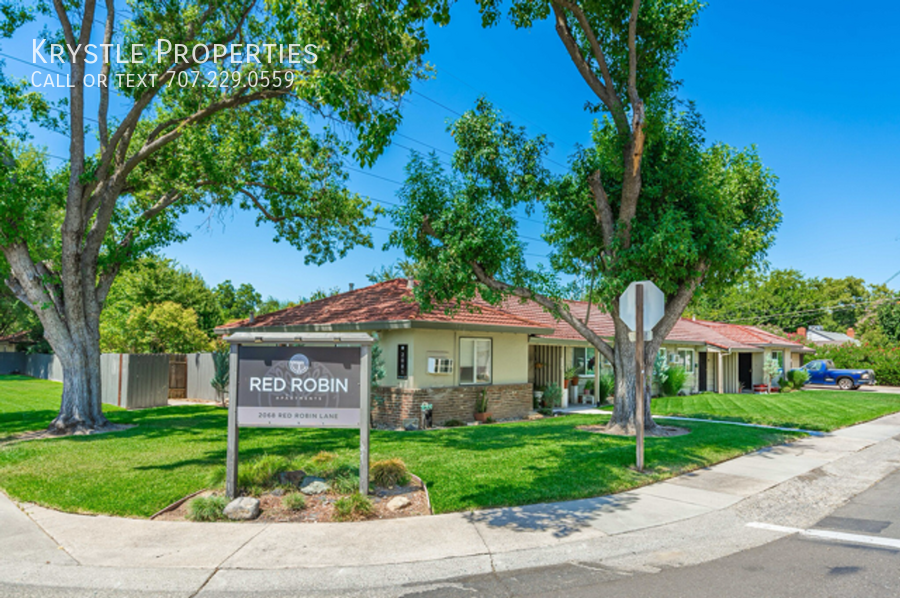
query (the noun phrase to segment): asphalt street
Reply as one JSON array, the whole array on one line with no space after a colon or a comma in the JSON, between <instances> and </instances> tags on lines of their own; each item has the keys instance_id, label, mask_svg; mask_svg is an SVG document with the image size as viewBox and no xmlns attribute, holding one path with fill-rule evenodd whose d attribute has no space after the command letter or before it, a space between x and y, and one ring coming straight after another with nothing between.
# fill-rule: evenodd
<instances>
[{"instance_id":1,"label":"asphalt street","mask_svg":"<svg viewBox=\"0 0 900 598\"><path fill-rule=\"evenodd\" d=\"M460 579L421 591L412 588L403 598L514 597L593 598L607 596L622 598L636 597L699 598L780 598L813 596L832 598L895 598L900 596L900 474L899 470L814 525L813 530L839 539L796 534L754 549L696 566L667 569L657 573L624 573L587 562ZM873 545L868 539L897 540L897 547Z\"/></svg>"}]
</instances>

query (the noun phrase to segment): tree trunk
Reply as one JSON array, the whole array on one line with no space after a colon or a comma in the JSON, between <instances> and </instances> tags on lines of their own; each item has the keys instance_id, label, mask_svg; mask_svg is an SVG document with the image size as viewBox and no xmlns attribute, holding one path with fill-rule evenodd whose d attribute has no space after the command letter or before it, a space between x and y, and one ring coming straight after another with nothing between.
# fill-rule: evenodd
<instances>
[{"instance_id":1,"label":"tree trunk","mask_svg":"<svg viewBox=\"0 0 900 598\"><path fill-rule=\"evenodd\" d=\"M614 348L615 360L613 364L615 376L614 408L608 427L611 433L634 435L636 431L636 387L637 373L635 363L635 343L628 339L628 330L617 320ZM655 356L650 350L644 355L644 431L653 433L659 428L651 416L651 398L652 366Z\"/></svg>"},{"instance_id":2,"label":"tree trunk","mask_svg":"<svg viewBox=\"0 0 900 598\"><path fill-rule=\"evenodd\" d=\"M68 434L96 430L107 425L108 421L102 413L100 363L99 343L89 343L95 346L80 346L75 343L64 343L62 348L51 341L51 345L59 358L63 368L63 388L62 399L59 413L48 428L51 432L59 434Z\"/></svg>"}]
</instances>

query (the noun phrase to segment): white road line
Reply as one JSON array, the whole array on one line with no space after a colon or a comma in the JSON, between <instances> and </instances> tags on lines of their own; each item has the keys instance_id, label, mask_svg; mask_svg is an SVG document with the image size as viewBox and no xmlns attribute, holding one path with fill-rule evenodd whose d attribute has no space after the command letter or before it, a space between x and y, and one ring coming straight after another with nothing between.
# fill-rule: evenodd
<instances>
[{"instance_id":1,"label":"white road line","mask_svg":"<svg viewBox=\"0 0 900 598\"><path fill-rule=\"evenodd\" d=\"M791 534L795 533L800 535L840 541L888 547L898 549L900 549L900 539L886 538L816 529L805 529L782 526L758 522L747 523L747 527Z\"/></svg>"}]
</instances>

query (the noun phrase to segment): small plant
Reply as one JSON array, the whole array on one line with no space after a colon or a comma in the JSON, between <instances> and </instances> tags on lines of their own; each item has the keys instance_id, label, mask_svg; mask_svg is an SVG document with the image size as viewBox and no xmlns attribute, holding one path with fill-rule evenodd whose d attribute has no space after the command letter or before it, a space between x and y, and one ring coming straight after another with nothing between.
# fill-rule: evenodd
<instances>
[{"instance_id":1,"label":"small plant","mask_svg":"<svg viewBox=\"0 0 900 598\"><path fill-rule=\"evenodd\" d=\"M781 373L782 369L781 365L777 359L770 356L765 359L764 363L763 370L768 392L771 393L772 387L772 382L773 378Z\"/></svg>"},{"instance_id":2,"label":"small plant","mask_svg":"<svg viewBox=\"0 0 900 598\"><path fill-rule=\"evenodd\" d=\"M395 486L404 486L410 483L410 474L407 467L403 461L398 458L376 461L371 467L371 477L373 482L378 486L384 488L389 488Z\"/></svg>"},{"instance_id":3,"label":"small plant","mask_svg":"<svg viewBox=\"0 0 900 598\"><path fill-rule=\"evenodd\" d=\"M548 407L544 407L537 410L538 413L543 416L548 417L553 415L553 409Z\"/></svg>"},{"instance_id":4,"label":"small plant","mask_svg":"<svg viewBox=\"0 0 900 598\"><path fill-rule=\"evenodd\" d=\"M463 421L456 419L446 420L442 425L449 428L454 427L461 427L467 425Z\"/></svg>"},{"instance_id":5,"label":"small plant","mask_svg":"<svg viewBox=\"0 0 900 598\"><path fill-rule=\"evenodd\" d=\"M598 402L605 402L608 397L614 394L615 390L615 376L612 372L601 373L599 380L599 384L598 389L595 395L597 398Z\"/></svg>"},{"instance_id":6,"label":"small plant","mask_svg":"<svg viewBox=\"0 0 900 598\"><path fill-rule=\"evenodd\" d=\"M666 372L666 379L663 383L661 389L663 396L676 396L686 382L687 374L685 370L682 366L675 365L668 368Z\"/></svg>"},{"instance_id":7,"label":"small plant","mask_svg":"<svg viewBox=\"0 0 900 598\"><path fill-rule=\"evenodd\" d=\"M214 368L214 375L210 382L215 391L217 396L217 402L222 406L226 405L224 397L229 385L230 367L230 349L225 349L216 351L212 353Z\"/></svg>"},{"instance_id":8,"label":"small plant","mask_svg":"<svg viewBox=\"0 0 900 598\"><path fill-rule=\"evenodd\" d=\"M486 389L481 389L481 395L476 401L476 413L482 414L487 412L489 405L489 400L486 393Z\"/></svg>"},{"instance_id":9,"label":"small plant","mask_svg":"<svg viewBox=\"0 0 900 598\"><path fill-rule=\"evenodd\" d=\"M204 522L213 521L217 521L225 519L224 510L227 505L227 499L223 496L212 495L207 497L197 497L188 502L187 509L187 518L192 521Z\"/></svg>"},{"instance_id":10,"label":"small plant","mask_svg":"<svg viewBox=\"0 0 900 598\"><path fill-rule=\"evenodd\" d=\"M576 365L565 370L564 377L567 380L571 380L575 384L579 383L578 382L579 377L578 373L580 368Z\"/></svg>"},{"instance_id":11,"label":"small plant","mask_svg":"<svg viewBox=\"0 0 900 598\"><path fill-rule=\"evenodd\" d=\"M357 492L341 498L334 503L334 515L333 519L337 521L354 521L364 519L370 516L374 513L374 506L368 497Z\"/></svg>"},{"instance_id":12,"label":"small plant","mask_svg":"<svg viewBox=\"0 0 900 598\"><path fill-rule=\"evenodd\" d=\"M557 383L551 383L546 386L543 398L545 407L551 408L560 407L562 398L562 389Z\"/></svg>"},{"instance_id":13,"label":"small plant","mask_svg":"<svg viewBox=\"0 0 900 598\"><path fill-rule=\"evenodd\" d=\"M665 358L662 352L658 352L653 365L653 381L656 385L658 390L662 395L664 385L668 376L668 369Z\"/></svg>"},{"instance_id":14,"label":"small plant","mask_svg":"<svg viewBox=\"0 0 900 598\"><path fill-rule=\"evenodd\" d=\"M306 508L306 500L304 494L297 492L292 492L284 496L282 500L282 505L286 508L293 511L300 511Z\"/></svg>"},{"instance_id":15,"label":"small plant","mask_svg":"<svg viewBox=\"0 0 900 598\"><path fill-rule=\"evenodd\" d=\"M484 423L488 424L495 423L496 420L495 419L491 417L487 417Z\"/></svg>"}]
</instances>

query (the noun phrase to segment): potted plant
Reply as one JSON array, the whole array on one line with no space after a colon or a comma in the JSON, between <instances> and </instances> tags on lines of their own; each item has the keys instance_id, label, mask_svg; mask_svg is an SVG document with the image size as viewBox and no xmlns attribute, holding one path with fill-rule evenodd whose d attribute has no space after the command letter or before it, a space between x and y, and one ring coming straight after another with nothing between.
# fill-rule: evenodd
<instances>
[{"instance_id":1,"label":"potted plant","mask_svg":"<svg viewBox=\"0 0 900 598\"><path fill-rule=\"evenodd\" d=\"M570 381L572 385L577 386L579 383L578 366L573 366L565 371L564 377L566 381Z\"/></svg>"},{"instance_id":2,"label":"potted plant","mask_svg":"<svg viewBox=\"0 0 900 598\"><path fill-rule=\"evenodd\" d=\"M561 406L562 390L556 383L551 383L546 386L543 397L543 404L545 409L552 409Z\"/></svg>"},{"instance_id":3,"label":"potted plant","mask_svg":"<svg viewBox=\"0 0 900 598\"><path fill-rule=\"evenodd\" d=\"M476 421L484 423L492 414L488 412L489 402L486 392L486 389L482 389L480 397L476 401L476 412L474 416Z\"/></svg>"}]
</instances>

